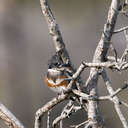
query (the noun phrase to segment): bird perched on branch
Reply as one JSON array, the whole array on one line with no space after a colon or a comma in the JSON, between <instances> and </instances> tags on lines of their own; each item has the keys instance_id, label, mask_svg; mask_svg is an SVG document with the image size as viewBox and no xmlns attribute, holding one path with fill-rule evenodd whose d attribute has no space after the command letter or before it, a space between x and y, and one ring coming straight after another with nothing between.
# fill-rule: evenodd
<instances>
[{"instance_id":1,"label":"bird perched on branch","mask_svg":"<svg viewBox=\"0 0 128 128\"><path fill-rule=\"evenodd\" d=\"M58 54L60 53L57 53L53 56L52 57L50 61L49 59L48 69L47 74L45 79L47 84L49 88L53 90L53 91L58 93L59 94L60 94L67 90L68 85L70 81L69 78L71 78L73 74L73 71L70 65L71 64L64 64L64 63L60 55Z\"/></svg>"}]
</instances>

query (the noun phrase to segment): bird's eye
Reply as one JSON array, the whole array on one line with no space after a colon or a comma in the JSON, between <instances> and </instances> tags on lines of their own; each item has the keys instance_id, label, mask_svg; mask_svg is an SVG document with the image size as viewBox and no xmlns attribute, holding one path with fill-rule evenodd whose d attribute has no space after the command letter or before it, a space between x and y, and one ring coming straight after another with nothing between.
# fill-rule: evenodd
<instances>
[{"instance_id":1,"label":"bird's eye","mask_svg":"<svg viewBox=\"0 0 128 128\"><path fill-rule=\"evenodd\" d=\"M55 66L58 66L58 63L55 63Z\"/></svg>"}]
</instances>

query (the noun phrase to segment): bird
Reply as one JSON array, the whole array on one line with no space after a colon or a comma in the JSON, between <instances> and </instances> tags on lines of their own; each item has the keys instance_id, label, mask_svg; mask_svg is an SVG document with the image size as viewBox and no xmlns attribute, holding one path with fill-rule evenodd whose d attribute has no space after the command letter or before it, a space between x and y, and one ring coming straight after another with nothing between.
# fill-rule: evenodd
<instances>
[{"instance_id":1,"label":"bird","mask_svg":"<svg viewBox=\"0 0 128 128\"><path fill-rule=\"evenodd\" d=\"M50 89L59 94L65 93L63 92L66 91L68 87L69 81L70 83L70 78L72 77L73 73L72 67L71 67L69 63L67 64L64 63L61 57L57 52L56 54L52 56L50 60L49 60L47 73L45 79L46 83Z\"/></svg>"},{"instance_id":2,"label":"bird","mask_svg":"<svg viewBox=\"0 0 128 128\"><path fill-rule=\"evenodd\" d=\"M68 90L68 86L70 82L72 79L72 77L75 71L75 68L74 70L70 63L64 63L59 53L55 53L57 54L53 55L49 61L48 65L48 69L46 74L45 81L47 85L51 90L59 95L63 94ZM81 80L80 82L78 78L77 82L79 82L79 88L76 83L76 82L73 83L72 88L72 89L76 89L81 90L82 88L81 84L82 86L83 84ZM80 98L76 96L76 98L72 96L70 96L69 99L73 101L77 98L81 105L82 105L83 101L83 100L80 96ZM85 99L84 102L87 102Z\"/></svg>"}]
</instances>

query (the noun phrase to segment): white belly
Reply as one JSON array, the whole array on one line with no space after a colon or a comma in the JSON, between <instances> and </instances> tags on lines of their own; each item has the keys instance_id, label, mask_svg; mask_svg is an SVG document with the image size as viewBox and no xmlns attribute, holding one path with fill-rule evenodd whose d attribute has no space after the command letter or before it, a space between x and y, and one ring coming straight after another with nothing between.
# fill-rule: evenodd
<instances>
[{"instance_id":1,"label":"white belly","mask_svg":"<svg viewBox=\"0 0 128 128\"><path fill-rule=\"evenodd\" d=\"M50 87L51 90L57 93L63 93L64 90L65 92L66 88L61 86L59 87Z\"/></svg>"}]
</instances>

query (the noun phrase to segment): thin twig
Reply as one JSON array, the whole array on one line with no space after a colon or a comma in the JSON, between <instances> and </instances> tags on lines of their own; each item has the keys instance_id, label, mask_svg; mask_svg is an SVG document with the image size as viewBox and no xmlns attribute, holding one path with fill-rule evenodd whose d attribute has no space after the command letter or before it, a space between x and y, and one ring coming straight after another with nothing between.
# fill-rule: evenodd
<instances>
[{"instance_id":1,"label":"thin twig","mask_svg":"<svg viewBox=\"0 0 128 128\"><path fill-rule=\"evenodd\" d=\"M50 128L50 122L51 110L49 110L47 116L47 128Z\"/></svg>"},{"instance_id":2,"label":"thin twig","mask_svg":"<svg viewBox=\"0 0 128 128\"><path fill-rule=\"evenodd\" d=\"M89 67L92 68L92 67L95 68L100 68L105 67L106 68L115 69L120 71L126 69L127 67L127 62L121 62L119 59L119 62L114 62L116 61L112 62L108 61L109 62L103 62L95 63L97 62L91 63L87 63L84 61L83 61L77 70L73 75L73 76L69 78L65 78L64 80L72 80L71 84L68 85L70 86L68 86L70 90L72 87L72 82L76 81L80 76L82 72L83 72L85 68Z\"/></svg>"},{"instance_id":3,"label":"thin twig","mask_svg":"<svg viewBox=\"0 0 128 128\"><path fill-rule=\"evenodd\" d=\"M126 83L121 87L117 89L117 90L113 92L113 94L108 95L110 96L102 96L98 97L97 101L98 100L114 100L112 98L121 92L128 87L128 84ZM121 102L120 100L119 102Z\"/></svg>"},{"instance_id":4,"label":"thin twig","mask_svg":"<svg viewBox=\"0 0 128 128\"><path fill-rule=\"evenodd\" d=\"M114 96L113 99L115 109L121 121L124 128L128 128L128 125L126 120L121 111L120 106L120 102L117 96ZM108 91L111 96L114 92L113 87L112 89L111 83L107 75L105 70L102 71L102 76L105 83Z\"/></svg>"},{"instance_id":5,"label":"thin twig","mask_svg":"<svg viewBox=\"0 0 128 128\"><path fill-rule=\"evenodd\" d=\"M42 124L41 122L41 118L45 115L44 114L54 107L56 105L64 100L66 100L68 98L69 94L62 94L64 95L59 95L59 96L54 98L46 104L36 112L35 119L35 127L33 128L41 128Z\"/></svg>"},{"instance_id":6,"label":"thin twig","mask_svg":"<svg viewBox=\"0 0 128 128\"><path fill-rule=\"evenodd\" d=\"M71 79L72 79L69 84L67 90L71 90L72 88L73 83L79 78L85 67L86 66L82 63L77 70L73 75Z\"/></svg>"},{"instance_id":7,"label":"thin twig","mask_svg":"<svg viewBox=\"0 0 128 128\"><path fill-rule=\"evenodd\" d=\"M107 56L107 60L110 61L116 61L116 58L113 56ZM119 60L121 59L117 58L117 62L121 61Z\"/></svg>"},{"instance_id":8,"label":"thin twig","mask_svg":"<svg viewBox=\"0 0 128 128\"><path fill-rule=\"evenodd\" d=\"M118 60L120 61L111 62L107 61L109 62L94 63L87 63L83 62L84 65L85 63L85 67L89 67L102 68L103 67L117 70L118 71L122 71L127 69L128 67L128 62L125 62L127 61L123 59L125 56L126 58L126 56L128 53L128 49L126 49L121 59Z\"/></svg>"},{"instance_id":9,"label":"thin twig","mask_svg":"<svg viewBox=\"0 0 128 128\"><path fill-rule=\"evenodd\" d=\"M91 122L91 121L87 123L84 128L90 128L91 127L92 128L93 125L97 123L98 122Z\"/></svg>"},{"instance_id":10,"label":"thin twig","mask_svg":"<svg viewBox=\"0 0 128 128\"><path fill-rule=\"evenodd\" d=\"M21 124L21 122L8 110L1 102L0 104L0 117L5 123L9 128L24 128L23 124Z\"/></svg>"},{"instance_id":11,"label":"thin twig","mask_svg":"<svg viewBox=\"0 0 128 128\"><path fill-rule=\"evenodd\" d=\"M88 101L89 100L95 100L99 101L106 100L110 100L115 96L128 87L128 83L126 83L121 87L119 88L111 94L107 96L101 96L97 97L89 95L78 90L74 89L72 91L74 94L79 96Z\"/></svg>"},{"instance_id":12,"label":"thin twig","mask_svg":"<svg viewBox=\"0 0 128 128\"><path fill-rule=\"evenodd\" d=\"M126 61L126 57L128 54L128 34L126 30L125 29L124 33L126 40L126 47L123 54L122 55L121 59L119 60L123 61Z\"/></svg>"},{"instance_id":13,"label":"thin twig","mask_svg":"<svg viewBox=\"0 0 128 128\"><path fill-rule=\"evenodd\" d=\"M70 101L64 108L60 116L57 117L53 122L53 128L56 128L57 124L61 121L66 118L69 118L71 114L78 111L79 110L81 110L81 108L82 107L73 105L73 101Z\"/></svg>"},{"instance_id":14,"label":"thin twig","mask_svg":"<svg viewBox=\"0 0 128 128\"><path fill-rule=\"evenodd\" d=\"M124 27L114 31L113 34L116 34L124 31L128 29L128 26L126 26Z\"/></svg>"},{"instance_id":15,"label":"thin twig","mask_svg":"<svg viewBox=\"0 0 128 128\"><path fill-rule=\"evenodd\" d=\"M96 99L94 97L80 91L75 89L72 89L72 91L74 94L79 96L88 101L89 100L91 100ZM97 100L97 97L96 98Z\"/></svg>"},{"instance_id":16,"label":"thin twig","mask_svg":"<svg viewBox=\"0 0 128 128\"><path fill-rule=\"evenodd\" d=\"M73 125L69 127L75 128L78 128L87 123L88 123L88 119L87 121L85 121L77 125Z\"/></svg>"},{"instance_id":17,"label":"thin twig","mask_svg":"<svg viewBox=\"0 0 128 128\"><path fill-rule=\"evenodd\" d=\"M114 52L115 61L117 62L118 58L117 50L115 49L112 43L111 42L110 48L112 51L113 52Z\"/></svg>"},{"instance_id":18,"label":"thin twig","mask_svg":"<svg viewBox=\"0 0 128 128\"><path fill-rule=\"evenodd\" d=\"M119 88L112 94L109 96L113 98L115 96L128 87L128 84L126 83L121 87Z\"/></svg>"},{"instance_id":19,"label":"thin twig","mask_svg":"<svg viewBox=\"0 0 128 128\"><path fill-rule=\"evenodd\" d=\"M54 127L52 128L56 128L57 124L64 119L68 117L72 110L73 102L74 101L70 100L63 109L63 110L60 116L56 118L53 122L52 126ZM62 126L62 121L61 124Z\"/></svg>"},{"instance_id":20,"label":"thin twig","mask_svg":"<svg viewBox=\"0 0 128 128\"><path fill-rule=\"evenodd\" d=\"M128 45L128 33L125 29L124 33L126 40L126 41ZM127 47L128 47L128 46L127 46Z\"/></svg>"},{"instance_id":21,"label":"thin twig","mask_svg":"<svg viewBox=\"0 0 128 128\"><path fill-rule=\"evenodd\" d=\"M123 101L121 101L121 105L122 104L126 107L128 108L128 104Z\"/></svg>"},{"instance_id":22,"label":"thin twig","mask_svg":"<svg viewBox=\"0 0 128 128\"><path fill-rule=\"evenodd\" d=\"M68 117L69 114L71 113L73 106L72 106L69 111L68 113L62 114L53 121L53 128L56 128L56 126L58 123L59 122Z\"/></svg>"}]
</instances>

